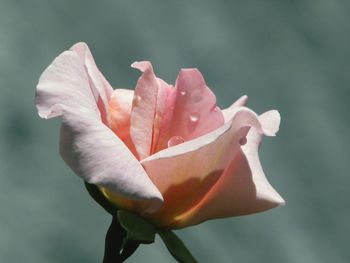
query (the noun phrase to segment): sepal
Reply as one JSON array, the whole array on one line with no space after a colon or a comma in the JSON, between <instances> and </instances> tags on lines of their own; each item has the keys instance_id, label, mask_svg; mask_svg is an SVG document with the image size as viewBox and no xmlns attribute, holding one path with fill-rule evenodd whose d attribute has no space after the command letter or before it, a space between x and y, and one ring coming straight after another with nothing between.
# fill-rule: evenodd
<instances>
[{"instance_id":1,"label":"sepal","mask_svg":"<svg viewBox=\"0 0 350 263\"><path fill-rule=\"evenodd\" d=\"M193 256L182 241L173 231L165 229L158 229L158 233L165 244L168 250L171 254L178 262L183 263L196 263L198 262Z\"/></svg>"},{"instance_id":2,"label":"sepal","mask_svg":"<svg viewBox=\"0 0 350 263\"><path fill-rule=\"evenodd\" d=\"M148 244L153 243L155 239L156 230L154 226L150 223L144 219L137 215L131 212L124 210L118 210L117 215L119 222L126 232L126 239L129 240L137 241L141 243Z\"/></svg>"}]
</instances>

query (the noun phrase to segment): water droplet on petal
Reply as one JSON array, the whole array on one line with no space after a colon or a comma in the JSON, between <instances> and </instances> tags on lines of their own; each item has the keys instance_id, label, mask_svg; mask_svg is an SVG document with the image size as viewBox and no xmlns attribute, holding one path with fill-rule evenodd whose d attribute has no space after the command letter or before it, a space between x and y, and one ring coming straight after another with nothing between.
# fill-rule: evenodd
<instances>
[{"instance_id":1,"label":"water droplet on petal","mask_svg":"<svg viewBox=\"0 0 350 263\"><path fill-rule=\"evenodd\" d=\"M168 147L170 147L180 144L184 142L184 139L180 136L175 136L171 137L168 141Z\"/></svg>"},{"instance_id":2,"label":"water droplet on petal","mask_svg":"<svg viewBox=\"0 0 350 263\"><path fill-rule=\"evenodd\" d=\"M183 97L184 96L186 95L186 91L180 91L180 93Z\"/></svg>"},{"instance_id":3,"label":"water droplet on petal","mask_svg":"<svg viewBox=\"0 0 350 263\"><path fill-rule=\"evenodd\" d=\"M142 100L141 96L137 95L134 95L132 104L135 106L139 106L138 105L141 101Z\"/></svg>"},{"instance_id":4,"label":"water droplet on petal","mask_svg":"<svg viewBox=\"0 0 350 263\"><path fill-rule=\"evenodd\" d=\"M246 137L242 137L239 141L240 145L245 145L247 142L247 138Z\"/></svg>"},{"instance_id":5,"label":"water droplet on petal","mask_svg":"<svg viewBox=\"0 0 350 263\"><path fill-rule=\"evenodd\" d=\"M198 122L200 117L199 113L195 112L192 112L189 117L191 122L193 123L197 123Z\"/></svg>"},{"instance_id":6,"label":"water droplet on petal","mask_svg":"<svg viewBox=\"0 0 350 263\"><path fill-rule=\"evenodd\" d=\"M191 97L192 101L196 103L200 101L201 101L202 97L201 93L199 92L201 91L196 90L194 92L193 90Z\"/></svg>"},{"instance_id":7,"label":"water droplet on petal","mask_svg":"<svg viewBox=\"0 0 350 263\"><path fill-rule=\"evenodd\" d=\"M214 105L212 109L213 112L218 112L219 111L219 107L215 105Z\"/></svg>"}]
</instances>

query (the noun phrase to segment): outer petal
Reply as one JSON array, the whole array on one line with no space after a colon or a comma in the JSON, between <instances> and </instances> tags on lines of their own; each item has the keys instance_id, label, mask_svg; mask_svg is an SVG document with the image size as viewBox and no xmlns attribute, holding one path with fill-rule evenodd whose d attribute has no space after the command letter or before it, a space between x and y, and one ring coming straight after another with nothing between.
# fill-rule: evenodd
<instances>
[{"instance_id":1,"label":"outer petal","mask_svg":"<svg viewBox=\"0 0 350 263\"><path fill-rule=\"evenodd\" d=\"M260 124L255 113L245 108L241 108L234 116L231 121L227 123L218 129L206 135L190 141L168 148L153 155L141 161L147 172L147 173L163 195L164 199L164 204L160 210L155 214L150 215L157 225L166 226L173 224L177 216L184 213L197 204L215 183L219 178L230 161L240 148L239 140L246 135L251 125L261 130Z\"/></svg>"},{"instance_id":2,"label":"outer petal","mask_svg":"<svg viewBox=\"0 0 350 263\"><path fill-rule=\"evenodd\" d=\"M186 141L193 139L206 134L220 127L224 124L223 116L220 110L216 105L216 100L215 96L207 86L203 77L197 69L182 69L180 72L176 81L175 92L170 95L176 97L169 100L173 100L174 106L173 114L171 122L171 128L169 134L169 139L173 136L181 136Z\"/></svg>"},{"instance_id":3,"label":"outer petal","mask_svg":"<svg viewBox=\"0 0 350 263\"><path fill-rule=\"evenodd\" d=\"M237 216L260 212L284 204L284 200L282 198L269 183L266 178L262 169L258 154L258 150L262 137L261 133L258 133L255 129L251 129L247 136L247 144L243 146L239 152L233 159L213 188L208 193L195 207L177 218L177 222L173 223L173 227L183 227L200 223L208 219ZM263 127L269 127L277 133L280 120L279 115L277 111L270 111L261 115L259 119Z\"/></svg>"},{"instance_id":4,"label":"outer petal","mask_svg":"<svg viewBox=\"0 0 350 263\"><path fill-rule=\"evenodd\" d=\"M60 153L65 162L71 167L74 172L88 182L107 188L108 190L132 199L143 200L152 200L144 210L154 211L159 208L163 199L157 188L153 184L138 161L132 154L123 142L106 126L98 120L83 113L72 112L68 112L64 115L60 139Z\"/></svg>"},{"instance_id":5,"label":"outer petal","mask_svg":"<svg viewBox=\"0 0 350 263\"><path fill-rule=\"evenodd\" d=\"M39 80L36 93L36 105L40 117L45 118L50 118L62 115L64 109L73 109L87 112L92 115L98 117L99 113L95 99L89 85L88 78L76 52L72 51L65 51L53 61L53 63L44 71Z\"/></svg>"},{"instance_id":6,"label":"outer petal","mask_svg":"<svg viewBox=\"0 0 350 263\"><path fill-rule=\"evenodd\" d=\"M259 118L260 121L263 126L263 133L268 136L275 136L275 135L278 131L281 118L279 112L276 110L270 110L260 115ZM224 118L225 122L227 122L231 119L240 108L241 106L245 106L246 105L248 100L248 96L245 95L241 97L236 101L229 107L223 110L222 111Z\"/></svg>"},{"instance_id":7,"label":"outer petal","mask_svg":"<svg viewBox=\"0 0 350 263\"><path fill-rule=\"evenodd\" d=\"M96 65L92 55L86 43L80 42L71 47L71 50L77 52L86 71L89 81L90 86L101 113L101 118L105 124L109 125L109 121L108 102L110 98L113 91L112 87L110 85L99 70Z\"/></svg>"},{"instance_id":8,"label":"outer petal","mask_svg":"<svg viewBox=\"0 0 350 263\"><path fill-rule=\"evenodd\" d=\"M248 96L246 95L245 95L241 97L236 101L229 107L223 110L222 109L222 113L224 117L224 121L226 122L230 120L235 113L238 107L246 106L248 100Z\"/></svg>"},{"instance_id":9,"label":"outer petal","mask_svg":"<svg viewBox=\"0 0 350 263\"><path fill-rule=\"evenodd\" d=\"M268 136L276 136L274 135L278 132L281 119L279 112L276 110L271 110L264 113L259 116L259 119L262 124L264 134Z\"/></svg>"},{"instance_id":10,"label":"outer petal","mask_svg":"<svg viewBox=\"0 0 350 263\"><path fill-rule=\"evenodd\" d=\"M234 102L232 106L238 107L245 106L246 106L246 105L248 101L248 96L246 95L242 95L244 96L241 96L238 100Z\"/></svg>"},{"instance_id":11,"label":"outer petal","mask_svg":"<svg viewBox=\"0 0 350 263\"><path fill-rule=\"evenodd\" d=\"M59 55L44 72L40 78L37 88L36 103L40 117L47 118L63 115L63 122L61 134L60 151L63 158L72 169L81 177L89 182L106 187L111 190L134 199L156 200L150 205L159 207L162 197L157 189L150 180L142 167L127 148L111 130L101 122L99 111L89 83L89 79L78 55L75 51L66 51Z\"/></svg>"}]
</instances>

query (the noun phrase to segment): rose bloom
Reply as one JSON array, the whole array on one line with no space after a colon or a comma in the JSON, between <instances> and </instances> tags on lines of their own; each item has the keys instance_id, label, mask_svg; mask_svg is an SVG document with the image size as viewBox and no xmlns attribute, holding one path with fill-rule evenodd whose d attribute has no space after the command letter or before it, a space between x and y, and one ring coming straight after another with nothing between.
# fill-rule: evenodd
<instances>
[{"instance_id":1,"label":"rose bloom","mask_svg":"<svg viewBox=\"0 0 350 263\"><path fill-rule=\"evenodd\" d=\"M58 56L40 77L36 93L36 104L40 117L48 119L59 115L63 118L60 135L60 154L73 171L87 182L97 185L105 197L119 208L133 211L146 218L158 227L179 228L197 224L209 219L237 216L260 212L284 204L283 200L266 179L259 160L258 151L263 135L274 136L280 126L280 116L277 110L272 110L259 115L245 106L248 96L241 97L227 109L221 110L216 104L216 97L206 85L204 78L197 69L181 69L174 86L157 77L154 73L151 63L146 61L132 63L132 67L140 70L142 74L137 82L135 90L119 89L114 90L98 69L86 43L79 43Z\"/></svg>"}]
</instances>

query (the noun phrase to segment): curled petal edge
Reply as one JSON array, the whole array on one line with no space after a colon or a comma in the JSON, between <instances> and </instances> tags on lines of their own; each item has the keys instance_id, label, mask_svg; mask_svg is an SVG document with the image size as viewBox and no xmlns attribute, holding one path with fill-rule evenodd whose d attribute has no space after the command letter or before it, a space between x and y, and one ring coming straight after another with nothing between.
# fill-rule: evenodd
<instances>
[{"instance_id":1,"label":"curled petal edge","mask_svg":"<svg viewBox=\"0 0 350 263\"><path fill-rule=\"evenodd\" d=\"M269 183L264 173L259 157L258 151L263 135L260 130L259 133L254 127L247 133L247 144L241 147L241 149L233 159L216 184L198 204L183 214L178 216L171 227L176 228L181 228L198 224L204 221L211 219L244 215L261 212L276 207L283 206L286 202ZM270 134L277 132L280 122L280 117L278 112L274 110L265 113L259 116L259 120L263 130L269 129Z\"/></svg>"},{"instance_id":2,"label":"curled petal edge","mask_svg":"<svg viewBox=\"0 0 350 263\"><path fill-rule=\"evenodd\" d=\"M77 175L90 183L105 187L132 199L145 200L150 200L148 207L152 211L156 210L162 205L163 197L149 178L141 165L124 144L102 121L96 100L89 86L89 80L83 64L78 55L75 51L65 51L59 55L43 73L39 80L36 93L36 104L39 116L46 119L63 115L60 148L61 156ZM119 156L123 161L118 160Z\"/></svg>"},{"instance_id":3,"label":"curled petal edge","mask_svg":"<svg viewBox=\"0 0 350 263\"><path fill-rule=\"evenodd\" d=\"M248 108L244 107L238 107L232 117L230 121L226 122L223 126L207 134L194 139L160 151L140 161L142 165L143 164L155 160L165 158L170 158L178 156L186 153L195 151L215 141L231 129L234 118L242 118L242 127L254 127L258 132L263 133L263 129L256 113Z\"/></svg>"}]
</instances>

